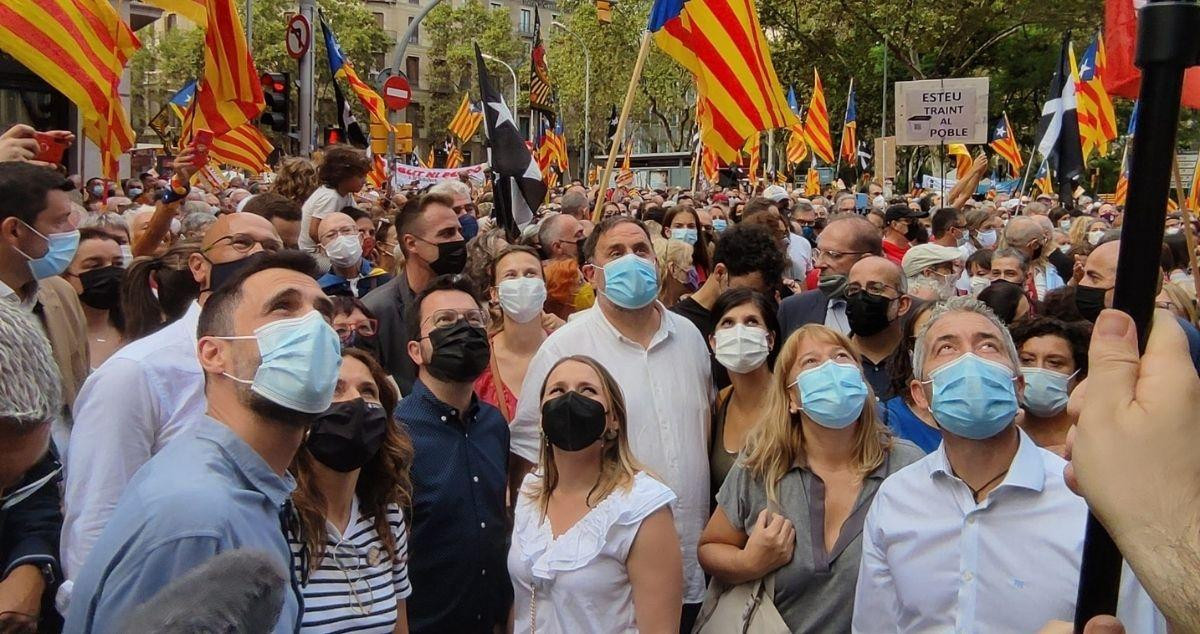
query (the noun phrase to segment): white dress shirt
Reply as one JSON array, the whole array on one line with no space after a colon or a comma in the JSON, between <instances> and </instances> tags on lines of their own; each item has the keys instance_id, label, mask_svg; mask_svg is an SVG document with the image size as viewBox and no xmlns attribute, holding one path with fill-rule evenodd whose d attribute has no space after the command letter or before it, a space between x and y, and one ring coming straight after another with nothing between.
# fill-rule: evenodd
<instances>
[{"instance_id":1,"label":"white dress shirt","mask_svg":"<svg viewBox=\"0 0 1200 634\"><path fill-rule=\"evenodd\" d=\"M1087 512L1086 503L1067 488L1062 475L1065 460L1037 446L1020 430L1020 446L1003 481L978 505L967 486L954 475L942 444L936 451L884 480L868 513L863 532L863 554L855 595L853 631L872 634L883 632L1033 633L1052 619L1073 621ZM1165 622L1128 568L1123 575L1117 615L1130 633L1165 632Z\"/></svg>"},{"instance_id":2,"label":"white dress shirt","mask_svg":"<svg viewBox=\"0 0 1200 634\"><path fill-rule=\"evenodd\" d=\"M809 271L813 268L812 255L812 247L808 240L800 235L789 232L788 254L791 265L789 278L803 282Z\"/></svg>"},{"instance_id":3,"label":"white dress shirt","mask_svg":"<svg viewBox=\"0 0 1200 634\"><path fill-rule=\"evenodd\" d=\"M702 601L705 589L703 574L697 559L698 538L709 517L710 500L708 450L711 405L713 396L708 350L698 330L686 319L657 305L662 320L647 349L620 334L597 306L583 312L550 335L531 360L518 401L517 411L511 426L511 452L536 464L541 441L540 390L550 369L562 356L585 355L595 359L614 376L622 391L628 415L628 437L636 460L673 490L678 499L674 509L674 521L680 536L684 566L684 601L691 604Z\"/></svg>"},{"instance_id":4,"label":"white dress shirt","mask_svg":"<svg viewBox=\"0 0 1200 634\"><path fill-rule=\"evenodd\" d=\"M196 355L197 330L200 307L195 301L180 319L118 350L87 378L74 404L74 423L65 467L64 518L60 557L67 580L59 594L60 607L64 607L74 581L134 473L171 440L197 421L203 420L206 407L203 373Z\"/></svg>"},{"instance_id":5,"label":"white dress shirt","mask_svg":"<svg viewBox=\"0 0 1200 634\"><path fill-rule=\"evenodd\" d=\"M847 304L846 300L841 298L835 298L828 301L827 310L824 325L841 333L848 336L851 334L851 330L846 312Z\"/></svg>"}]
</instances>

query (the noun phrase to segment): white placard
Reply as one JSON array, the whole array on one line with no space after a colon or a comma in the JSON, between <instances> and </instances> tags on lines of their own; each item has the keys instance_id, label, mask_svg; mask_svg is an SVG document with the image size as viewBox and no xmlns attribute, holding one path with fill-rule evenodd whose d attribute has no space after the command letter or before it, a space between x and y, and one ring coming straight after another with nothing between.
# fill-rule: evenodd
<instances>
[{"instance_id":1,"label":"white placard","mask_svg":"<svg viewBox=\"0 0 1200 634\"><path fill-rule=\"evenodd\" d=\"M937 145L953 143L976 144L988 143L988 103L989 79L984 78L960 78L899 82L895 83L896 127L897 145Z\"/></svg>"}]
</instances>

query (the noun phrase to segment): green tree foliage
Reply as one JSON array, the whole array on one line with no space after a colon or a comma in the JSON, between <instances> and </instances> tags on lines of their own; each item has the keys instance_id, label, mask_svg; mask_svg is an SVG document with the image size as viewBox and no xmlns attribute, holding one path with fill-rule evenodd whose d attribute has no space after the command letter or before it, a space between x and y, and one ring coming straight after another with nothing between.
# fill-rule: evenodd
<instances>
[{"instance_id":1,"label":"green tree foliage","mask_svg":"<svg viewBox=\"0 0 1200 634\"><path fill-rule=\"evenodd\" d=\"M424 110L430 130L437 131L436 136L446 129L461 101L462 94L469 91L475 101L479 98L474 47L477 42L482 51L508 63L517 74L521 103L512 107L528 107L529 58L525 47L516 34L507 9L490 9L481 0L467 0L456 7L444 3L434 8L422 22L422 28L429 43L429 88L432 98ZM489 70L494 86L511 100L512 81L507 70L497 64L489 64Z\"/></svg>"},{"instance_id":2,"label":"green tree foliage","mask_svg":"<svg viewBox=\"0 0 1200 634\"><path fill-rule=\"evenodd\" d=\"M144 46L131 59L131 77L135 95L144 94L146 99L133 99L132 120L135 131L142 132L148 120L156 114L170 96L190 79L200 77L203 72L204 31L200 29L184 28L155 32L147 28L137 33ZM343 51L361 78L370 85L376 57L389 51L394 43L381 29L364 3L354 0L318 0L318 5L337 37ZM293 80L298 80L298 63L287 55L284 36L288 19L297 12L295 0L254 0L251 50L259 72L290 72ZM314 20L312 43L315 58L316 114L318 126L336 122L331 76L319 21ZM368 120L354 98L347 94L361 121ZM244 9L243 3L236 3L240 12ZM297 95L293 91L293 110Z\"/></svg>"}]
</instances>

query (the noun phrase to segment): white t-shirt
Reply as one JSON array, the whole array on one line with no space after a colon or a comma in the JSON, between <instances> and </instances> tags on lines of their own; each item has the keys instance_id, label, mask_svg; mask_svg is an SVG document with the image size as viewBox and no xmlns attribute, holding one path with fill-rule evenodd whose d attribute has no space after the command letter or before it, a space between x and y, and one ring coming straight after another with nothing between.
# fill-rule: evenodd
<instances>
[{"instance_id":1,"label":"white t-shirt","mask_svg":"<svg viewBox=\"0 0 1200 634\"><path fill-rule=\"evenodd\" d=\"M310 222L314 219L323 219L330 213L339 211L345 207L354 205L352 195L342 196L334 189L322 185L315 190L302 205L302 216L301 229L298 242L299 249L308 252L316 251L317 243L313 241L309 234Z\"/></svg>"},{"instance_id":2,"label":"white t-shirt","mask_svg":"<svg viewBox=\"0 0 1200 634\"><path fill-rule=\"evenodd\" d=\"M320 563L309 561L309 580L303 588L304 606L302 632L351 632L389 634L395 630L398 601L406 599L411 593L407 567L407 532L403 515L397 506L389 505L387 517L395 543L397 560L390 561L386 550L374 527L374 521L361 516L356 495L351 506L350 519L344 536L328 523L325 550ZM298 561L301 546L295 536L289 535L289 544Z\"/></svg>"},{"instance_id":3,"label":"white t-shirt","mask_svg":"<svg viewBox=\"0 0 1200 634\"><path fill-rule=\"evenodd\" d=\"M528 494L529 488L539 477L534 474L526 475L515 512L513 538L508 557L508 566L514 589L514 632L559 632L577 634L605 634L613 632L637 632L630 581L626 561L642 521L655 511L674 502L676 496L667 486L642 471L635 477L629 490L615 489L564 533L554 538L548 521L543 519L534 499ZM531 628L533 589L536 585L536 627Z\"/></svg>"}]
</instances>

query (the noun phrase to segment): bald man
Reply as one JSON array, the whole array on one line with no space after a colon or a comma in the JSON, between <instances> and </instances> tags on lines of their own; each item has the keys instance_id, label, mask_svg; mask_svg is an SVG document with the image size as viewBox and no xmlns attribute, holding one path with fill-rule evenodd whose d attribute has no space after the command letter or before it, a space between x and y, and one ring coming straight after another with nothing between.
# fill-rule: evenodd
<instances>
[{"instance_id":1,"label":"bald man","mask_svg":"<svg viewBox=\"0 0 1200 634\"><path fill-rule=\"evenodd\" d=\"M66 581L60 593L60 609L69 597L71 586L123 491L137 469L175 437L188 431L192 422L202 419L206 407L203 374L196 356L196 338L200 309L211 292L265 252L279 251L283 246L271 222L254 214L236 213L220 216L202 236L202 250L189 256L188 266L201 291L199 297L180 319L141 339L126 344L89 376L76 399L66 467L71 475L67 478L64 497L65 513L61 549Z\"/></svg>"},{"instance_id":2,"label":"bald man","mask_svg":"<svg viewBox=\"0 0 1200 634\"><path fill-rule=\"evenodd\" d=\"M846 299L846 312L853 339L859 348L865 377L879 399L886 400L892 396L891 375L888 361L902 341L904 317L910 312L914 301L907 293L907 283L901 267L885 257L868 256L855 263L850 269L844 294Z\"/></svg>"},{"instance_id":3,"label":"bald man","mask_svg":"<svg viewBox=\"0 0 1200 634\"><path fill-rule=\"evenodd\" d=\"M1052 291L1065 285L1057 269L1048 263L1047 256L1049 251L1056 250L1052 237L1053 225L1046 217L1015 216L1011 218L1005 228L1005 236L1008 246L1021 251L1030 263L1031 279L1026 284L1032 283L1038 300L1044 300L1047 292ZM1043 218L1045 224L1038 219Z\"/></svg>"},{"instance_id":4,"label":"bald man","mask_svg":"<svg viewBox=\"0 0 1200 634\"><path fill-rule=\"evenodd\" d=\"M319 221L318 232L320 250L330 262L330 270L318 279L318 284L327 295L362 297L375 288L393 279L386 270L376 267L364 257L362 241L356 221L343 212L331 212Z\"/></svg>"},{"instance_id":5,"label":"bald man","mask_svg":"<svg viewBox=\"0 0 1200 634\"><path fill-rule=\"evenodd\" d=\"M819 288L788 297L782 301L779 310L779 319L784 340L803 325L811 323L822 324L849 335L851 331L846 312L847 304L844 291L850 269L866 256L883 256L882 236L870 221L857 214L835 216L818 236L816 248L813 252L815 266L820 272Z\"/></svg>"}]
</instances>

